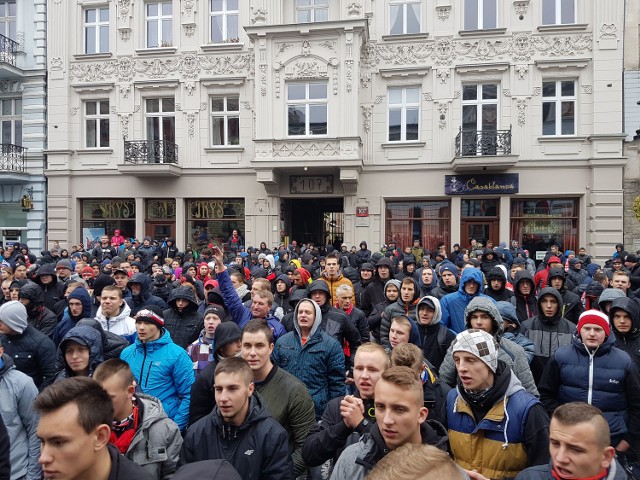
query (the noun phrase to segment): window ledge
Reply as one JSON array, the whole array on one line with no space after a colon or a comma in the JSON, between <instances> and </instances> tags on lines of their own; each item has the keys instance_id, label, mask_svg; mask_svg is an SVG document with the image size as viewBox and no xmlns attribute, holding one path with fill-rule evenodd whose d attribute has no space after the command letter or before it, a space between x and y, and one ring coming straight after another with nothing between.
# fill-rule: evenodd
<instances>
[{"instance_id":1,"label":"window ledge","mask_svg":"<svg viewBox=\"0 0 640 480\"><path fill-rule=\"evenodd\" d=\"M175 54L177 50L177 46L171 46L169 47L154 47L139 49L135 50L136 54L141 56L145 55L164 54Z\"/></svg>"},{"instance_id":2,"label":"window ledge","mask_svg":"<svg viewBox=\"0 0 640 480\"><path fill-rule=\"evenodd\" d=\"M392 142L382 143L381 146L383 148L398 148L411 147L415 148L417 147L421 148L425 146L427 142L413 141L407 142L403 142L399 141L401 142Z\"/></svg>"},{"instance_id":3,"label":"window ledge","mask_svg":"<svg viewBox=\"0 0 640 480\"><path fill-rule=\"evenodd\" d=\"M589 24L555 24L553 25L542 25L537 27L538 32L568 32L584 30L588 28Z\"/></svg>"},{"instance_id":4,"label":"window ledge","mask_svg":"<svg viewBox=\"0 0 640 480\"><path fill-rule=\"evenodd\" d=\"M538 136L538 142L543 143L547 143L570 142L583 142L588 140L588 136L584 136L568 135L564 136L560 135L553 136L549 135L549 136Z\"/></svg>"},{"instance_id":5,"label":"window ledge","mask_svg":"<svg viewBox=\"0 0 640 480\"><path fill-rule=\"evenodd\" d=\"M242 50L244 47L244 43L240 42L231 42L229 43L217 43L205 44L200 46L201 50L205 52L228 51Z\"/></svg>"},{"instance_id":6,"label":"window ledge","mask_svg":"<svg viewBox=\"0 0 640 480\"><path fill-rule=\"evenodd\" d=\"M382 36L382 40L387 41L399 41L414 40L425 39L429 38L429 33L413 33L411 34L390 34Z\"/></svg>"},{"instance_id":7,"label":"window ledge","mask_svg":"<svg viewBox=\"0 0 640 480\"><path fill-rule=\"evenodd\" d=\"M103 59L110 58L114 55L110 52L106 53L102 53L86 54L78 54L72 56L77 60L90 60Z\"/></svg>"},{"instance_id":8,"label":"window ledge","mask_svg":"<svg viewBox=\"0 0 640 480\"><path fill-rule=\"evenodd\" d=\"M101 154L112 154L114 149L110 148L106 148L102 147L100 148L91 148L81 149L75 150L75 153L80 155L84 155L88 154L90 155Z\"/></svg>"},{"instance_id":9,"label":"window ledge","mask_svg":"<svg viewBox=\"0 0 640 480\"><path fill-rule=\"evenodd\" d=\"M224 146L206 147L204 148L205 152L209 153L228 152L243 152L245 147L241 146L233 146L229 145L231 146Z\"/></svg>"},{"instance_id":10,"label":"window ledge","mask_svg":"<svg viewBox=\"0 0 640 480\"><path fill-rule=\"evenodd\" d=\"M486 36L501 35L506 33L507 29L505 28L492 28L490 29L484 29L466 30L462 30L458 32L459 36Z\"/></svg>"}]
</instances>

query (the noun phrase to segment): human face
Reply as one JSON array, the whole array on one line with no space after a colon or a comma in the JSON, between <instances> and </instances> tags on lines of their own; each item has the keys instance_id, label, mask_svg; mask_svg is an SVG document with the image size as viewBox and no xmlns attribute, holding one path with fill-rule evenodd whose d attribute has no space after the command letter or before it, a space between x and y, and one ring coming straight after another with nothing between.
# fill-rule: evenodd
<instances>
[{"instance_id":1,"label":"human face","mask_svg":"<svg viewBox=\"0 0 640 480\"><path fill-rule=\"evenodd\" d=\"M3 282L2 283L2 291L5 299L8 300L10 297L10 281L5 281Z\"/></svg>"},{"instance_id":2,"label":"human face","mask_svg":"<svg viewBox=\"0 0 640 480\"><path fill-rule=\"evenodd\" d=\"M66 268L59 268L55 271L57 271L57 274L60 279L66 279L70 277L71 275L71 270L70 270Z\"/></svg>"},{"instance_id":3,"label":"human face","mask_svg":"<svg viewBox=\"0 0 640 480\"><path fill-rule=\"evenodd\" d=\"M561 277L554 277L550 279L550 285L557 290L561 290L563 288L564 284L564 279Z\"/></svg>"},{"instance_id":4,"label":"human face","mask_svg":"<svg viewBox=\"0 0 640 480\"><path fill-rule=\"evenodd\" d=\"M96 277L99 275L100 275L100 267L96 265L92 267L94 272L93 276Z\"/></svg>"},{"instance_id":5,"label":"human face","mask_svg":"<svg viewBox=\"0 0 640 480\"><path fill-rule=\"evenodd\" d=\"M138 295L141 293L142 285L139 283L129 283L129 287L131 291L132 295Z\"/></svg>"},{"instance_id":6,"label":"human face","mask_svg":"<svg viewBox=\"0 0 640 480\"><path fill-rule=\"evenodd\" d=\"M52 283L53 279L53 276L51 275L40 275L40 277L39 277L42 284L46 285Z\"/></svg>"},{"instance_id":7,"label":"human face","mask_svg":"<svg viewBox=\"0 0 640 480\"><path fill-rule=\"evenodd\" d=\"M2 321L0 319L0 334L9 335L15 333L9 326Z\"/></svg>"},{"instance_id":8,"label":"human face","mask_svg":"<svg viewBox=\"0 0 640 480\"><path fill-rule=\"evenodd\" d=\"M204 266L204 265L199 268L200 274L202 276L206 276L209 272L208 266Z\"/></svg>"},{"instance_id":9,"label":"human face","mask_svg":"<svg viewBox=\"0 0 640 480\"><path fill-rule=\"evenodd\" d=\"M362 270L360 273L361 279L365 281L367 281L371 279L373 275L373 272L369 270Z\"/></svg>"},{"instance_id":10,"label":"human face","mask_svg":"<svg viewBox=\"0 0 640 480\"><path fill-rule=\"evenodd\" d=\"M119 272L113 276L117 286L122 289L126 288L127 283L129 278L127 274Z\"/></svg>"},{"instance_id":11,"label":"human face","mask_svg":"<svg viewBox=\"0 0 640 480\"><path fill-rule=\"evenodd\" d=\"M216 329L220 325L221 321L218 315L214 313L208 313L204 319L204 324L205 334L212 338L214 334Z\"/></svg>"},{"instance_id":12,"label":"human face","mask_svg":"<svg viewBox=\"0 0 640 480\"><path fill-rule=\"evenodd\" d=\"M89 367L90 351L89 347L85 346L73 341L67 341L65 348L65 360L70 369L77 375L87 375Z\"/></svg>"},{"instance_id":13,"label":"human face","mask_svg":"<svg viewBox=\"0 0 640 480\"><path fill-rule=\"evenodd\" d=\"M361 398L366 399L374 399L375 387L382 374L386 368L388 361L386 356L379 352L356 352L353 371L354 381Z\"/></svg>"},{"instance_id":14,"label":"human face","mask_svg":"<svg viewBox=\"0 0 640 480\"><path fill-rule=\"evenodd\" d=\"M315 320L315 310L314 305L310 302L305 302L299 303L297 311L297 318L298 324L301 330L310 331L314 324Z\"/></svg>"},{"instance_id":15,"label":"human face","mask_svg":"<svg viewBox=\"0 0 640 480\"><path fill-rule=\"evenodd\" d=\"M330 258L326 260L325 265L325 269L329 277L333 278L338 276L339 271L338 264L338 260L333 258Z\"/></svg>"},{"instance_id":16,"label":"human face","mask_svg":"<svg viewBox=\"0 0 640 480\"><path fill-rule=\"evenodd\" d=\"M525 295L525 296L530 294L532 290L532 285L530 281L528 280L524 280L520 282L519 281L518 287L520 294Z\"/></svg>"},{"instance_id":17,"label":"human face","mask_svg":"<svg viewBox=\"0 0 640 480\"><path fill-rule=\"evenodd\" d=\"M18 296L19 296L20 289L18 288L10 288L10 299L13 300L19 300Z\"/></svg>"},{"instance_id":18,"label":"human face","mask_svg":"<svg viewBox=\"0 0 640 480\"><path fill-rule=\"evenodd\" d=\"M189 305L189 301L187 299L179 298L177 298L175 303L176 307L179 312L181 312Z\"/></svg>"},{"instance_id":19,"label":"human face","mask_svg":"<svg viewBox=\"0 0 640 480\"><path fill-rule=\"evenodd\" d=\"M137 334L139 340L143 343L151 342L157 340L161 335L161 331L159 327L153 323L140 320L136 320L135 325L136 330Z\"/></svg>"},{"instance_id":20,"label":"human face","mask_svg":"<svg viewBox=\"0 0 640 480\"><path fill-rule=\"evenodd\" d=\"M101 382L101 386L110 395L114 410L114 420L120 421L128 417L132 410L132 398L136 388L132 385L125 385L125 383L118 374L115 374Z\"/></svg>"},{"instance_id":21,"label":"human face","mask_svg":"<svg viewBox=\"0 0 640 480\"><path fill-rule=\"evenodd\" d=\"M409 342L410 334L410 327L398 323L394 321L390 327L389 336L389 341L392 348L395 348L397 345Z\"/></svg>"},{"instance_id":22,"label":"human face","mask_svg":"<svg viewBox=\"0 0 640 480\"><path fill-rule=\"evenodd\" d=\"M270 310L270 306L267 299L257 296L253 296L251 306L251 313L254 318L262 318L260 319L266 318Z\"/></svg>"},{"instance_id":23,"label":"human face","mask_svg":"<svg viewBox=\"0 0 640 480\"><path fill-rule=\"evenodd\" d=\"M222 417L225 422L238 426L244 422L249 405L249 400L254 390L254 386L253 382L247 383L245 378L239 373L220 373L215 376L214 390L216 403Z\"/></svg>"},{"instance_id":24,"label":"human face","mask_svg":"<svg viewBox=\"0 0 640 480\"><path fill-rule=\"evenodd\" d=\"M614 455L614 449L610 447L602 447L598 441L598 433L594 424L590 422L585 422L574 425L565 425L552 418L549 431L550 441L549 449L553 467L564 479L571 479L592 478L599 474L610 465Z\"/></svg>"},{"instance_id":25,"label":"human face","mask_svg":"<svg viewBox=\"0 0 640 480\"><path fill-rule=\"evenodd\" d=\"M109 291L103 291L100 300L101 304L102 312L106 317L114 317L119 313L120 307L122 304L122 299L115 292Z\"/></svg>"},{"instance_id":26,"label":"human face","mask_svg":"<svg viewBox=\"0 0 640 480\"><path fill-rule=\"evenodd\" d=\"M326 303L327 299L327 293L323 291L319 290L315 290L310 294L311 299L315 301L319 306L323 306Z\"/></svg>"},{"instance_id":27,"label":"human face","mask_svg":"<svg viewBox=\"0 0 640 480\"><path fill-rule=\"evenodd\" d=\"M458 351L453 354L454 362L457 370L458 376L464 388L469 391L478 391L483 390L493 385L494 378L494 374L484 362L474 355L468 352Z\"/></svg>"},{"instance_id":28,"label":"human face","mask_svg":"<svg viewBox=\"0 0 640 480\"><path fill-rule=\"evenodd\" d=\"M242 357L249 365L254 373L262 372L271 366L270 357L271 353L273 352L274 344L268 342L265 333L261 332L251 333L246 331L242 336L242 344L241 348L242 353Z\"/></svg>"},{"instance_id":29,"label":"human face","mask_svg":"<svg viewBox=\"0 0 640 480\"><path fill-rule=\"evenodd\" d=\"M403 302L407 303L412 301L415 293L415 288L413 284L404 284L404 282L401 286L401 297Z\"/></svg>"},{"instance_id":30,"label":"human face","mask_svg":"<svg viewBox=\"0 0 640 480\"><path fill-rule=\"evenodd\" d=\"M490 315L485 312L481 311L475 311L470 314L469 319L469 323L471 328L482 330L488 333L492 334L494 328L493 321Z\"/></svg>"},{"instance_id":31,"label":"human face","mask_svg":"<svg viewBox=\"0 0 640 480\"><path fill-rule=\"evenodd\" d=\"M381 279L385 280L390 278L390 271L389 267L385 265L382 265L378 267L378 275Z\"/></svg>"},{"instance_id":32,"label":"human face","mask_svg":"<svg viewBox=\"0 0 640 480\"><path fill-rule=\"evenodd\" d=\"M37 430L37 436L40 440L40 452L39 463L43 468L44 478L54 480L67 480L91 478L97 478L98 465L101 458L100 454L106 447L110 434L110 426L103 423L88 433L80 425L78 419L79 414L76 402L71 402L54 411L40 415Z\"/></svg>"},{"instance_id":33,"label":"human face","mask_svg":"<svg viewBox=\"0 0 640 480\"><path fill-rule=\"evenodd\" d=\"M494 290L498 290L502 288L503 282L502 280L498 279L491 279L490 282L491 288Z\"/></svg>"},{"instance_id":34,"label":"human face","mask_svg":"<svg viewBox=\"0 0 640 480\"><path fill-rule=\"evenodd\" d=\"M615 275L612 279L611 283L612 283L613 288L616 288L623 291L624 292L626 292L630 286L629 278L627 276L621 275Z\"/></svg>"},{"instance_id":35,"label":"human face","mask_svg":"<svg viewBox=\"0 0 640 480\"><path fill-rule=\"evenodd\" d=\"M74 299L70 299L68 302L69 312L72 317L78 317L82 314L83 308L82 302L79 299L75 298Z\"/></svg>"},{"instance_id":36,"label":"human face","mask_svg":"<svg viewBox=\"0 0 640 480\"><path fill-rule=\"evenodd\" d=\"M287 286L285 282L281 280L277 280L279 281L276 281L276 291L281 294L283 294L286 292L287 288Z\"/></svg>"},{"instance_id":37,"label":"human face","mask_svg":"<svg viewBox=\"0 0 640 480\"><path fill-rule=\"evenodd\" d=\"M539 302L542 313L544 317L551 318L557 314L559 307L557 299L554 296L549 294L550 295L543 295Z\"/></svg>"},{"instance_id":38,"label":"human face","mask_svg":"<svg viewBox=\"0 0 640 480\"><path fill-rule=\"evenodd\" d=\"M233 357L237 355L241 350L241 341L242 340L238 339L227 344L220 348L219 352L221 357L226 358Z\"/></svg>"},{"instance_id":39,"label":"human face","mask_svg":"<svg viewBox=\"0 0 640 480\"><path fill-rule=\"evenodd\" d=\"M443 282L446 286L451 287L456 285L456 276L451 272L447 270L443 272L442 271L441 277L443 281Z\"/></svg>"},{"instance_id":40,"label":"human face","mask_svg":"<svg viewBox=\"0 0 640 480\"><path fill-rule=\"evenodd\" d=\"M301 275L299 273L295 272L294 272L292 276L292 281L295 286L304 286Z\"/></svg>"},{"instance_id":41,"label":"human face","mask_svg":"<svg viewBox=\"0 0 640 480\"><path fill-rule=\"evenodd\" d=\"M474 295L478 292L479 288L479 284L476 282L472 280L465 282L464 288L465 292L469 295Z\"/></svg>"},{"instance_id":42,"label":"human face","mask_svg":"<svg viewBox=\"0 0 640 480\"><path fill-rule=\"evenodd\" d=\"M434 317L435 311L428 306L420 306L418 310L418 317L417 319L419 324L424 325L430 325Z\"/></svg>"},{"instance_id":43,"label":"human face","mask_svg":"<svg viewBox=\"0 0 640 480\"><path fill-rule=\"evenodd\" d=\"M614 311L612 320L613 324L618 331L623 334L629 333L631 331L633 324L632 320L630 316L627 312L623 310L618 309Z\"/></svg>"},{"instance_id":44,"label":"human face","mask_svg":"<svg viewBox=\"0 0 640 480\"><path fill-rule=\"evenodd\" d=\"M230 277L232 283L235 289L239 288L242 284L243 284L235 275ZM252 289L253 291L253 288Z\"/></svg>"},{"instance_id":45,"label":"human face","mask_svg":"<svg viewBox=\"0 0 640 480\"><path fill-rule=\"evenodd\" d=\"M10 274L8 270L4 268L3 267L0 271L0 278L3 280L5 280L9 278Z\"/></svg>"},{"instance_id":46,"label":"human face","mask_svg":"<svg viewBox=\"0 0 640 480\"><path fill-rule=\"evenodd\" d=\"M431 285L431 284L433 280L433 271L429 268L424 267L422 271L421 276L422 282L426 285Z\"/></svg>"},{"instance_id":47,"label":"human face","mask_svg":"<svg viewBox=\"0 0 640 480\"><path fill-rule=\"evenodd\" d=\"M342 310L345 311L349 310L350 307L351 309L352 303L352 297L350 293L349 292L345 293L344 292L340 294L339 294L337 298L338 307Z\"/></svg>"},{"instance_id":48,"label":"human face","mask_svg":"<svg viewBox=\"0 0 640 480\"><path fill-rule=\"evenodd\" d=\"M25 279L26 279L27 275L27 270L26 266L22 265L19 265L15 268L14 273L14 279L18 280Z\"/></svg>"},{"instance_id":49,"label":"human face","mask_svg":"<svg viewBox=\"0 0 640 480\"><path fill-rule=\"evenodd\" d=\"M606 338L606 334L603 328L598 325L594 324L585 324L580 331L580 335L583 343L586 347L590 349L598 347L603 344Z\"/></svg>"},{"instance_id":50,"label":"human face","mask_svg":"<svg viewBox=\"0 0 640 480\"><path fill-rule=\"evenodd\" d=\"M394 302L398 299L399 295L399 292L397 288L396 288L394 284L393 286L388 286L385 292L386 297L387 297L390 302Z\"/></svg>"},{"instance_id":51,"label":"human face","mask_svg":"<svg viewBox=\"0 0 640 480\"><path fill-rule=\"evenodd\" d=\"M179 262L174 260L171 264L171 268L175 271L176 269L180 267L180 263Z\"/></svg>"},{"instance_id":52,"label":"human face","mask_svg":"<svg viewBox=\"0 0 640 480\"><path fill-rule=\"evenodd\" d=\"M378 426L387 447L392 450L410 442L420 442L420 426L426 419L428 411L417 396L413 393L381 379L375 386L375 415Z\"/></svg>"},{"instance_id":53,"label":"human face","mask_svg":"<svg viewBox=\"0 0 640 480\"><path fill-rule=\"evenodd\" d=\"M622 268L622 263L621 261L617 261L612 263L612 266L614 270L621 270Z\"/></svg>"}]
</instances>

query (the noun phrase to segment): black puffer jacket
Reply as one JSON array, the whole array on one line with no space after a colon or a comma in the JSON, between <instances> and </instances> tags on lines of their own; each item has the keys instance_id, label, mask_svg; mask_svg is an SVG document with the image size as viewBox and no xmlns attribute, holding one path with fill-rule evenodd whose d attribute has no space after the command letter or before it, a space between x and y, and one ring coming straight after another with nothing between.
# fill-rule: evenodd
<instances>
[{"instance_id":1,"label":"black puffer jacket","mask_svg":"<svg viewBox=\"0 0 640 480\"><path fill-rule=\"evenodd\" d=\"M64 298L64 292L65 288L63 283L58 280L55 267L55 264L44 264L39 269L35 281L39 285L40 285L44 293L44 305L49 309L54 312L57 303ZM52 282L47 284L42 283L41 278L44 275L52 275Z\"/></svg>"},{"instance_id":2,"label":"black puffer jacket","mask_svg":"<svg viewBox=\"0 0 640 480\"><path fill-rule=\"evenodd\" d=\"M640 313L637 302L627 297L613 299L609 312L610 324L616 338L616 344L615 346L627 352L634 362L640 367ZM613 322L615 312L621 310L628 313L632 320L631 330L627 333L620 333Z\"/></svg>"},{"instance_id":3,"label":"black puffer jacket","mask_svg":"<svg viewBox=\"0 0 640 480\"><path fill-rule=\"evenodd\" d=\"M24 298L29 300L29 304L27 308L29 324L42 332L52 338L54 330L58 322L56 315L44 305L44 293L41 287L36 283L29 281L20 289L19 298Z\"/></svg>"},{"instance_id":4,"label":"black puffer jacket","mask_svg":"<svg viewBox=\"0 0 640 480\"><path fill-rule=\"evenodd\" d=\"M169 332L174 343L186 349L187 346L197 339L199 334L203 327L203 316L198 311L198 304L192 288L188 286L182 286L172 290L168 300L169 307L163 311L163 315L165 323L165 327ZM187 306L180 312L175 304L178 299L183 299L189 302Z\"/></svg>"},{"instance_id":5,"label":"black puffer jacket","mask_svg":"<svg viewBox=\"0 0 640 480\"><path fill-rule=\"evenodd\" d=\"M24 331L20 334L5 337L5 353L13 359L17 369L32 378L36 386L41 391L53 382L56 374L56 348L51 339L31 325L27 325Z\"/></svg>"},{"instance_id":6,"label":"black puffer jacket","mask_svg":"<svg viewBox=\"0 0 640 480\"><path fill-rule=\"evenodd\" d=\"M141 292L137 295L130 295L132 296L124 299L131 309L130 317L134 317L141 308L146 305L154 305L163 310L168 307L164 300L152 294L152 282L150 277L146 274L140 272L132 275L131 279L129 281L129 286L133 283L137 283L141 285Z\"/></svg>"}]
</instances>

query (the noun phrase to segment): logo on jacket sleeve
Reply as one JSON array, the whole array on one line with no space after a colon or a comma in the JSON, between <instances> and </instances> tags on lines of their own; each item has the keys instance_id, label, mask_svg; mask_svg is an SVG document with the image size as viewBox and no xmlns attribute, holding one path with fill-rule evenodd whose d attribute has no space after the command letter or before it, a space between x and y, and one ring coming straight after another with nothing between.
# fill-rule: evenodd
<instances>
[{"instance_id":1,"label":"logo on jacket sleeve","mask_svg":"<svg viewBox=\"0 0 640 480\"><path fill-rule=\"evenodd\" d=\"M244 452L245 455L250 456L254 453L255 450L248 450Z\"/></svg>"}]
</instances>

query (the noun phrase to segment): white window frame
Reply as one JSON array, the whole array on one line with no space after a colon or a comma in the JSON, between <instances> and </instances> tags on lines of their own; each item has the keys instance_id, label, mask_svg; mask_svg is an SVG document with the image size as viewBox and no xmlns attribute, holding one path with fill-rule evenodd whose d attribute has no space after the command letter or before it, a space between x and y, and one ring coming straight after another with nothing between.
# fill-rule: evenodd
<instances>
[{"instance_id":1,"label":"white window frame","mask_svg":"<svg viewBox=\"0 0 640 480\"><path fill-rule=\"evenodd\" d=\"M414 34L421 33L423 29L422 20L422 0L389 0L389 14L388 31L390 35L401 35ZM414 32L407 32L407 14L408 6L413 4L417 4L419 8L418 14L418 18L419 26L418 31ZM393 6L401 6L403 22L402 33L395 33L391 32L392 22L392 17L391 10Z\"/></svg>"},{"instance_id":2,"label":"white window frame","mask_svg":"<svg viewBox=\"0 0 640 480\"><path fill-rule=\"evenodd\" d=\"M95 6L83 8L82 12L83 18L83 41L84 47L83 52L86 54L94 54L107 53L109 52L110 34L109 30L110 14L108 5L104 5L100 6ZM95 29L95 38L96 52L89 52L87 42L87 31L90 27ZM107 45L103 46L100 40L101 36L101 30L106 27L107 31ZM86 17L87 13L93 10L96 12L96 22L87 22ZM106 10L109 18L105 21L101 21L101 18L100 14L102 10Z\"/></svg>"},{"instance_id":3,"label":"white window frame","mask_svg":"<svg viewBox=\"0 0 640 480\"><path fill-rule=\"evenodd\" d=\"M407 86L405 87L389 87L387 94L388 99L387 106L387 140L389 143L420 142L421 110L420 100L421 90L419 86ZM414 139L407 139L407 111L416 109L418 113L418 138ZM401 118L400 122L401 130L400 140L390 140L391 130L390 119L392 111L399 111L401 112ZM401 103L391 103L390 91L401 91L402 98ZM407 90L417 90L417 102L407 102Z\"/></svg>"},{"instance_id":4,"label":"white window frame","mask_svg":"<svg viewBox=\"0 0 640 480\"><path fill-rule=\"evenodd\" d=\"M462 94L462 109L464 112L464 106L472 105L476 105L476 131L482 131L482 107L485 105L496 105L496 130L500 130L500 106L501 84L497 82L467 83L463 84L463 92L465 86L477 86L477 94L475 100L464 100L464 96ZM482 91L485 85L496 86L496 99L482 99Z\"/></svg>"},{"instance_id":5,"label":"white window frame","mask_svg":"<svg viewBox=\"0 0 640 480\"><path fill-rule=\"evenodd\" d=\"M544 111L544 103L555 103L555 134L544 134L544 116L542 116L542 136L547 137L569 137L577 135L577 120L578 114L577 109L578 105L577 98L577 93L578 83L576 79L567 78L565 79L543 79L542 86L546 83L555 82L556 96L544 96L544 88L542 92L542 114ZM573 133L562 134L562 102L573 102L574 105L573 110ZM562 82L572 82L574 85L574 95L570 96L562 96Z\"/></svg>"},{"instance_id":6,"label":"white window frame","mask_svg":"<svg viewBox=\"0 0 640 480\"><path fill-rule=\"evenodd\" d=\"M176 107L175 96L164 95L162 96L145 97L145 123L144 121L146 138L149 139L148 122L148 118L160 118L159 123L160 133L163 133L163 127L162 118L167 117L174 117L174 137L175 139L176 127L175 123L176 119ZM149 112L148 107L148 100L159 100L159 112ZM174 102L174 109L170 111L163 111L163 99L167 99L172 98Z\"/></svg>"},{"instance_id":7,"label":"white window frame","mask_svg":"<svg viewBox=\"0 0 640 480\"><path fill-rule=\"evenodd\" d=\"M11 141L8 143L19 146L22 146L23 123L23 118L22 97L7 97L0 99L0 141L4 144L4 133L5 122L10 122L11 136ZM11 101L11 114L5 115L4 113L4 102L8 101ZM20 102L20 113L16 113L16 101ZM20 135L18 139L16 125L19 125Z\"/></svg>"},{"instance_id":8,"label":"white window frame","mask_svg":"<svg viewBox=\"0 0 640 480\"><path fill-rule=\"evenodd\" d=\"M299 5L299 0L295 0L296 10L296 19L297 23L311 23L329 20L329 0L310 0L310 5ZM310 20L307 22L300 20L299 14L302 12L310 12ZM326 12L326 20L316 20L316 14L320 11Z\"/></svg>"},{"instance_id":9,"label":"white window frame","mask_svg":"<svg viewBox=\"0 0 640 480\"><path fill-rule=\"evenodd\" d=\"M499 0L478 0L478 6L476 14L477 16L477 24L474 29L470 27L465 24L463 26L463 30L480 30L497 28L498 24L498 20ZM488 27L484 26L484 9L485 2L495 2L496 6L496 12L495 25ZM465 13L463 16L463 22L467 21L466 20L466 16L467 0L465 0Z\"/></svg>"},{"instance_id":10,"label":"white window frame","mask_svg":"<svg viewBox=\"0 0 640 480\"><path fill-rule=\"evenodd\" d=\"M101 120L107 120L107 133L109 133L110 124L109 107L109 99L92 99L83 101L84 109L84 124L85 148L89 149L100 148L110 148L110 135L109 137L109 141L107 145L100 145L101 133ZM88 132L89 121L95 123L96 145L92 146L88 144L89 137ZM88 114L87 111L88 105L95 102L96 106L96 114ZM106 103L107 107L107 114L100 113L100 108L102 103Z\"/></svg>"},{"instance_id":11,"label":"white window frame","mask_svg":"<svg viewBox=\"0 0 640 480\"><path fill-rule=\"evenodd\" d=\"M543 0L541 9L542 13L542 19L541 21L543 25L572 25L577 23L577 4L576 0L572 0L573 2L573 21L568 23L562 23L562 0ZM544 23L545 3L548 1L553 1L555 10L554 13L554 23Z\"/></svg>"},{"instance_id":12,"label":"white window frame","mask_svg":"<svg viewBox=\"0 0 640 480\"><path fill-rule=\"evenodd\" d=\"M2 27L0 33L1 34L10 39L16 41L16 32L17 10L17 4L16 0L0 0L0 3L4 8L2 13L8 13L11 4L13 7L15 15L6 15L0 16L0 24ZM6 30L8 25L8 31Z\"/></svg>"},{"instance_id":13,"label":"white window frame","mask_svg":"<svg viewBox=\"0 0 640 480\"><path fill-rule=\"evenodd\" d=\"M228 9L228 2L231 0L222 0L222 10L213 11L213 0L209 0L209 41L214 44L227 43L235 43L239 42L240 28L240 12L239 10L242 0L237 0L238 4L238 8L234 10ZM215 17L222 17L222 37L221 41L214 41L213 36L213 22ZM237 26L238 30L236 33L236 37L231 38L229 32L228 24L229 18L233 16L237 17Z\"/></svg>"},{"instance_id":14,"label":"white window frame","mask_svg":"<svg viewBox=\"0 0 640 480\"><path fill-rule=\"evenodd\" d=\"M286 110L285 114L287 119L286 127L287 137L295 138L316 137L327 137L329 130L329 104L328 106L329 86L327 81L293 81L287 84L287 93ZM298 106L305 105L305 133L302 135L297 135L289 134L288 110L291 105ZM319 134L314 134L310 129L310 106L325 105L327 124L327 133ZM288 89L291 84L305 84L305 98L298 100L288 100ZM309 99L309 87L313 84L323 84L326 88L326 97L323 99Z\"/></svg>"},{"instance_id":15,"label":"white window frame","mask_svg":"<svg viewBox=\"0 0 640 480\"><path fill-rule=\"evenodd\" d=\"M173 1L162 1L158 0L154 1L145 2L144 6L145 10L145 48L154 48L169 47L173 46ZM159 45L150 45L149 33L151 28L150 22L156 21L156 37ZM163 39L163 22L169 19L171 26L169 35L172 37L168 39ZM155 16L150 16L148 13L148 7L151 5L156 5L159 13ZM165 3L171 5L171 14L167 15L163 14L162 8ZM167 45L163 45L166 41Z\"/></svg>"},{"instance_id":16,"label":"white window frame","mask_svg":"<svg viewBox=\"0 0 640 480\"><path fill-rule=\"evenodd\" d=\"M229 120L234 118L238 120L238 131L240 126L240 103L238 94L232 95L211 95L209 101L211 114L210 141L212 147L235 146L240 146L240 130L238 133L238 143L229 143ZM222 143L214 143L214 119L223 119L224 131ZM212 102L217 99L222 99L224 110L220 111L215 111L214 112ZM238 104L238 110L229 110L228 105L229 99L235 99Z\"/></svg>"}]
</instances>

